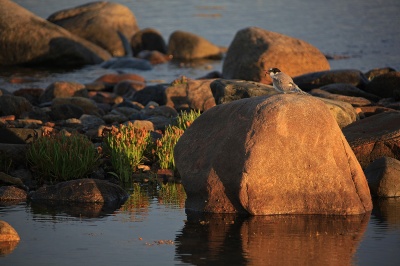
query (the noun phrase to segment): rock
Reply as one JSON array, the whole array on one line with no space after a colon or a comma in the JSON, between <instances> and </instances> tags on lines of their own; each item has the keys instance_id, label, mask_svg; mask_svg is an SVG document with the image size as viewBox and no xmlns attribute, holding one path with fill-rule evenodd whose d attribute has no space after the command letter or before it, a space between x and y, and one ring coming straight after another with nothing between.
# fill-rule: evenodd
<instances>
[{"instance_id":1,"label":"rock","mask_svg":"<svg viewBox=\"0 0 400 266\"><path fill-rule=\"evenodd\" d=\"M377 76L366 86L365 90L368 92L379 96L385 98L395 97L396 99L400 99L400 72L388 72L388 73Z\"/></svg>"},{"instance_id":2,"label":"rock","mask_svg":"<svg viewBox=\"0 0 400 266\"><path fill-rule=\"evenodd\" d=\"M0 143L17 144L25 144L30 143L37 137L42 135L43 131L39 129L21 128L0 128ZM20 150L16 148L16 149L20 151Z\"/></svg>"},{"instance_id":3,"label":"rock","mask_svg":"<svg viewBox=\"0 0 400 266\"><path fill-rule=\"evenodd\" d=\"M53 121L64 120L71 118L78 118L82 116L84 112L82 108L79 106L71 104L62 104L58 105L53 105L52 110L49 114Z\"/></svg>"},{"instance_id":4,"label":"rock","mask_svg":"<svg viewBox=\"0 0 400 266\"><path fill-rule=\"evenodd\" d=\"M39 100L40 96L43 94L44 90L40 88L22 88L15 91L14 91L13 95L23 97L27 99L32 105L39 105L40 101Z\"/></svg>"},{"instance_id":5,"label":"rock","mask_svg":"<svg viewBox=\"0 0 400 266\"><path fill-rule=\"evenodd\" d=\"M399 160L400 158L400 129L398 125L400 124L400 112L396 111L389 111L374 115L353 123L343 128L343 133L360 163L363 168L367 167L373 161L383 156L392 157Z\"/></svg>"},{"instance_id":6,"label":"rock","mask_svg":"<svg viewBox=\"0 0 400 266\"><path fill-rule=\"evenodd\" d=\"M162 115L155 115L146 119L146 121L148 121L152 123L154 128L154 130L164 130L165 128L173 123L173 119L171 118L166 117Z\"/></svg>"},{"instance_id":7,"label":"rock","mask_svg":"<svg viewBox=\"0 0 400 266\"><path fill-rule=\"evenodd\" d=\"M17 187L25 189L25 186L20 178L14 177L7 174L3 172L0 172L0 187L1 185L12 186L17 186Z\"/></svg>"},{"instance_id":8,"label":"rock","mask_svg":"<svg viewBox=\"0 0 400 266\"><path fill-rule=\"evenodd\" d=\"M37 190L29 194L30 199L35 202L40 201L56 201L65 203L68 202L84 203L93 202L122 202L126 200L128 196L127 192L119 186L104 180L94 179L79 179L59 183L55 185L41 187Z\"/></svg>"},{"instance_id":9,"label":"rock","mask_svg":"<svg viewBox=\"0 0 400 266\"><path fill-rule=\"evenodd\" d=\"M18 118L20 117L22 113L31 111L33 108L29 101L26 98L17 96L9 95L3 95L1 96L0 97L0 116L15 115L17 119Z\"/></svg>"},{"instance_id":10,"label":"rock","mask_svg":"<svg viewBox=\"0 0 400 266\"><path fill-rule=\"evenodd\" d=\"M88 92L85 88L85 85L75 82L69 82L59 81L51 84L47 87L42 95L41 94L40 101L42 103L49 102L53 100L54 98L71 97L83 97L87 98L88 96Z\"/></svg>"},{"instance_id":11,"label":"rock","mask_svg":"<svg viewBox=\"0 0 400 266\"><path fill-rule=\"evenodd\" d=\"M95 82L101 82L111 86L113 86L117 84L122 81L128 80L140 82L145 83L145 79L143 76L136 74L132 73L120 74L108 73L110 74L105 74L96 79Z\"/></svg>"},{"instance_id":12,"label":"rock","mask_svg":"<svg viewBox=\"0 0 400 266\"><path fill-rule=\"evenodd\" d=\"M0 202L4 202L11 201L17 203L18 203L22 201L26 201L27 197L27 192L24 190L20 188L18 188L14 186L0 186Z\"/></svg>"},{"instance_id":13,"label":"rock","mask_svg":"<svg viewBox=\"0 0 400 266\"><path fill-rule=\"evenodd\" d=\"M155 51L142 51L136 56L139 58L144 59L148 61L153 65L166 63L172 59L172 56L163 54L161 52Z\"/></svg>"},{"instance_id":14,"label":"rock","mask_svg":"<svg viewBox=\"0 0 400 266\"><path fill-rule=\"evenodd\" d=\"M4 221L0 220L0 242L7 241L19 241L20 239L19 235L18 234L14 228L8 223Z\"/></svg>"},{"instance_id":15,"label":"rock","mask_svg":"<svg viewBox=\"0 0 400 266\"><path fill-rule=\"evenodd\" d=\"M136 120L134 121L129 121L134 128L143 129L143 128L149 131L153 131L155 130L154 125L151 121L143 120Z\"/></svg>"},{"instance_id":16,"label":"rock","mask_svg":"<svg viewBox=\"0 0 400 266\"><path fill-rule=\"evenodd\" d=\"M361 71L357 70L352 70L345 69L341 70L322 71L306 74L299 76L293 78L293 81L303 90L307 91L327 85L335 83L349 84L361 89L365 88L368 81Z\"/></svg>"},{"instance_id":17,"label":"rock","mask_svg":"<svg viewBox=\"0 0 400 266\"><path fill-rule=\"evenodd\" d=\"M122 57L118 58L113 58L101 64L102 67L108 69L130 69L147 70L151 70L152 66L148 60L143 59L128 57Z\"/></svg>"},{"instance_id":18,"label":"rock","mask_svg":"<svg viewBox=\"0 0 400 266\"><path fill-rule=\"evenodd\" d=\"M276 67L293 77L304 74L317 71L330 70L329 64L323 53L320 52L317 48L302 40L294 38L278 33L269 31L256 27L250 27L238 31L230 45L223 63L222 76L226 79L237 79L253 81L268 84L272 82L269 75L265 75L265 71L272 67Z\"/></svg>"},{"instance_id":19,"label":"rock","mask_svg":"<svg viewBox=\"0 0 400 266\"><path fill-rule=\"evenodd\" d=\"M84 114L78 119L80 120L83 127L83 130L88 131L94 129L96 129L103 125L105 125L105 121L101 118L97 116Z\"/></svg>"},{"instance_id":20,"label":"rock","mask_svg":"<svg viewBox=\"0 0 400 266\"><path fill-rule=\"evenodd\" d=\"M160 32L155 29L151 28L146 28L136 32L132 37L130 41L133 53L136 57L141 51L157 51L163 54L167 54L167 46L165 41Z\"/></svg>"},{"instance_id":21,"label":"rock","mask_svg":"<svg viewBox=\"0 0 400 266\"><path fill-rule=\"evenodd\" d=\"M3 139L4 138L0 137L0 154L6 154L8 158L12 160L14 166L15 165L26 165L26 156L27 147L28 147L24 142L23 144L3 143Z\"/></svg>"},{"instance_id":22,"label":"rock","mask_svg":"<svg viewBox=\"0 0 400 266\"><path fill-rule=\"evenodd\" d=\"M128 121L128 117L125 116L121 114L114 114L110 113L105 115L101 118L105 121L105 123L109 124L113 124L115 123L120 124L124 122Z\"/></svg>"},{"instance_id":23,"label":"rock","mask_svg":"<svg viewBox=\"0 0 400 266\"><path fill-rule=\"evenodd\" d=\"M135 17L129 8L123 5L116 3L99 1L82 5L72 8L59 11L49 16L47 20L66 29L72 33L96 44L106 50L114 56L124 56L126 52L118 32L122 33L129 41L135 32L139 30Z\"/></svg>"},{"instance_id":24,"label":"rock","mask_svg":"<svg viewBox=\"0 0 400 266\"><path fill-rule=\"evenodd\" d=\"M154 101L161 105L165 105L165 86L162 84L158 84L156 85L150 85L135 93L131 99L133 101L139 102L139 103L143 105L147 105L150 101Z\"/></svg>"},{"instance_id":25,"label":"rock","mask_svg":"<svg viewBox=\"0 0 400 266\"><path fill-rule=\"evenodd\" d=\"M176 145L174 153L175 162L187 195L186 208L193 211L219 213L248 213L252 215L289 214L310 214L343 215L366 213L372 209L372 203L368 186L364 174L351 149L325 104L319 100L312 97L289 94L281 94L272 96L264 96L240 100L214 107L203 113L185 132Z\"/></svg>"},{"instance_id":26,"label":"rock","mask_svg":"<svg viewBox=\"0 0 400 266\"><path fill-rule=\"evenodd\" d=\"M198 80L188 79L181 83L173 84L165 89L165 93L166 105L176 109L177 111L182 110L193 109L197 110L204 111L216 105L213 95L210 88L210 84L214 80Z\"/></svg>"},{"instance_id":27,"label":"rock","mask_svg":"<svg viewBox=\"0 0 400 266\"><path fill-rule=\"evenodd\" d=\"M73 66L81 66L89 64L98 64L111 57L109 53L100 47L73 34L66 30L35 15L11 1L5 0L1 0L0 19L0 25L2 36L0 43L0 65L46 65L66 67Z\"/></svg>"},{"instance_id":28,"label":"rock","mask_svg":"<svg viewBox=\"0 0 400 266\"><path fill-rule=\"evenodd\" d=\"M391 72L397 71L395 69L388 67L384 68L379 68L373 69L369 71L364 74L366 78L370 81L376 77L377 76Z\"/></svg>"},{"instance_id":29,"label":"rock","mask_svg":"<svg viewBox=\"0 0 400 266\"><path fill-rule=\"evenodd\" d=\"M369 100L373 102L378 102L381 98L373 94L368 93L350 84L342 83L332 83L318 88L318 89L329 92L329 93L338 94L346 96L358 97L362 97Z\"/></svg>"},{"instance_id":30,"label":"rock","mask_svg":"<svg viewBox=\"0 0 400 266\"><path fill-rule=\"evenodd\" d=\"M164 106L158 106L150 108L145 108L140 111L140 112L143 116L144 117L148 118L154 116L163 116L169 118L174 118L178 116L178 113L174 108L167 105L162 105Z\"/></svg>"},{"instance_id":31,"label":"rock","mask_svg":"<svg viewBox=\"0 0 400 266\"><path fill-rule=\"evenodd\" d=\"M54 98L52 102L52 108L59 108L58 106L67 104L76 106L82 109L85 114L97 114L99 111L99 109L94 101L90 99L82 97L65 97L61 98Z\"/></svg>"},{"instance_id":32,"label":"rock","mask_svg":"<svg viewBox=\"0 0 400 266\"><path fill-rule=\"evenodd\" d=\"M129 80L125 80L121 81L114 86L113 93L116 95L122 96L126 98L130 98L138 91L144 88L145 87L145 83L144 82Z\"/></svg>"},{"instance_id":33,"label":"rock","mask_svg":"<svg viewBox=\"0 0 400 266\"><path fill-rule=\"evenodd\" d=\"M213 58L220 59L222 58L221 49L207 40L195 34L189 32L181 31L175 31L169 36L168 47L168 54L172 55L174 59L180 59L187 60L207 58Z\"/></svg>"},{"instance_id":34,"label":"rock","mask_svg":"<svg viewBox=\"0 0 400 266\"><path fill-rule=\"evenodd\" d=\"M319 89L313 89L310 93L311 95L322 98L345 102L351 104L351 105L356 107L361 106L365 106L373 104L372 102L362 97L357 97L347 96L336 94L330 93L330 92Z\"/></svg>"},{"instance_id":35,"label":"rock","mask_svg":"<svg viewBox=\"0 0 400 266\"><path fill-rule=\"evenodd\" d=\"M216 103L221 104L241 99L260 96L277 94L277 93L272 86L261 83L249 81L239 80L234 80L218 79L211 82L210 87Z\"/></svg>"},{"instance_id":36,"label":"rock","mask_svg":"<svg viewBox=\"0 0 400 266\"><path fill-rule=\"evenodd\" d=\"M387 108L381 106L377 106L375 105L373 106L364 106L360 107L362 114L366 117L367 117L378 114L389 111L394 111L393 109Z\"/></svg>"},{"instance_id":37,"label":"rock","mask_svg":"<svg viewBox=\"0 0 400 266\"><path fill-rule=\"evenodd\" d=\"M365 170L365 174L367 178L371 193L373 196L384 197L400 197L400 161L393 158L387 157L382 157L377 159L370 164L368 166Z\"/></svg>"}]
</instances>

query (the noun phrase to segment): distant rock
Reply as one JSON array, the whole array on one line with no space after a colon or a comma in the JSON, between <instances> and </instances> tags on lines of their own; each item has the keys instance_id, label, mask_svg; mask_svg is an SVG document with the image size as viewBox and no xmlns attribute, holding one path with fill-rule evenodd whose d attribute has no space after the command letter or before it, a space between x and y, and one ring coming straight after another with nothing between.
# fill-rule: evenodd
<instances>
[{"instance_id":1,"label":"distant rock","mask_svg":"<svg viewBox=\"0 0 400 266\"><path fill-rule=\"evenodd\" d=\"M164 39L159 31L155 29L151 28L146 28L136 32L132 37L130 41L134 56L137 56L140 52L145 51L157 51L163 54L167 54L167 45Z\"/></svg>"},{"instance_id":2,"label":"distant rock","mask_svg":"<svg viewBox=\"0 0 400 266\"><path fill-rule=\"evenodd\" d=\"M338 94L344 96L358 97L362 97L369 100L374 102L378 102L380 99L380 97L362 90L355 86L350 84L342 83L333 83L331 84L325 85L318 88L318 89L329 92L329 93Z\"/></svg>"},{"instance_id":3,"label":"distant rock","mask_svg":"<svg viewBox=\"0 0 400 266\"><path fill-rule=\"evenodd\" d=\"M187 195L186 208L193 211L219 213L247 213L253 215L292 214L315 214L338 215L360 214L371 211L372 203L367 181L360 165L337 124L324 103L314 97L285 94L270 96L263 96L240 100L216 106L203 113L185 132L176 145L174 153L175 162Z\"/></svg>"},{"instance_id":4,"label":"distant rock","mask_svg":"<svg viewBox=\"0 0 400 266\"><path fill-rule=\"evenodd\" d=\"M70 82L58 81L51 84L46 88L44 92L40 97L40 102L45 103L45 102L49 102L55 98L64 97L72 97L77 96L84 97L88 98L88 92L85 87L85 85L75 82Z\"/></svg>"},{"instance_id":5,"label":"distant rock","mask_svg":"<svg viewBox=\"0 0 400 266\"><path fill-rule=\"evenodd\" d=\"M278 33L269 31L258 27L250 27L238 31L230 45L223 63L222 76L226 79L239 79L258 82L268 84L272 82L269 75L265 75L265 71L272 67L276 67L293 77L307 73L326 70L330 69L329 63L323 53L307 42Z\"/></svg>"},{"instance_id":6,"label":"distant rock","mask_svg":"<svg viewBox=\"0 0 400 266\"><path fill-rule=\"evenodd\" d=\"M10 95L4 94L6 95L0 96L0 116L15 115L16 118L18 118L25 112L27 112L32 111L33 107L29 101L26 98L17 96Z\"/></svg>"},{"instance_id":7,"label":"distant rock","mask_svg":"<svg viewBox=\"0 0 400 266\"><path fill-rule=\"evenodd\" d=\"M348 96L337 94L331 93L327 91L319 89L313 89L313 90L309 92L314 96L320 97L322 98L345 102L351 104L351 105L356 107L361 106L365 106L373 104L371 101L366 99L362 97L358 97Z\"/></svg>"},{"instance_id":8,"label":"distant rock","mask_svg":"<svg viewBox=\"0 0 400 266\"><path fill-rule=\"evenodd\" d=\"M169 36L168 47L168 54L172 55L173 59L190 60L195 59L210 58L221 59L222 57L221 48L213 44L199 35L188 32L182 31L175 31Z\"/></svg>"},{"instance_id":9,"label":"distant rock","mask_svg":"<svg viewBox=\"0 0 400 266\"><path fill-rule=\"evenodd\" d=\"M47 20L66 29L72 33L93 43L103 48L114 56L124 56L126 52L118 32L122 33L126 39L130 40L134 33L138 31L139 29L134 15L129 8L118 3L98 1L89 3L72 8L59 11L49 16Z\"/></svg>"},{"instance_id":10,"label":"distant rock","mask_svg":"<svg viewBox=\"0 0 400 266\"><path fill-rule=\"evenodd\" d=\"M365 73L366 78L370 81L376 77L380 75L385 74L387 73L396 71L395 69L388 67L384 68L377 68L370 70L369 71Z\"/></svg>"},{"instance_id":11,"label":"distant rock","mask_svg":"<svg viewBox=\"0 0 400 266\"><path fill-rule=\"evenodd\" d=\"M152 67L151 63L147 60L138 58L128 57L115 57L101 64L102 67L108 69L131 69L146 70L150 70L153 68Z\"/></svg>"},{"instance_id":12,"label":"distant rock","mask_svg":"<svg viewBox=\"0 0 400 266\"><path fill-rule=\"evenodd\" d=\"M85 114L98 114L100 109L99 109L94 101L90 99L82 97L62 97L58 98L54 98L52 101L52 108L61 108L58 106L67 104L76 106L82 109Z\"/></svg>"},{"instance_id":13,"label":"distant rock","mask_svg":"<svg viewBox=\"0 0 400 266\"><path fill-rule=\"evenodd\" d=\"M100 47L75 35L64 29L33 14L12 1L6 0L1 0L0 17L0 27L2 34L0 41L0 65L48 65L62 67L81 66L91 64L98 64L111 58L109 53Z\"/></svg>"}]
</instances>

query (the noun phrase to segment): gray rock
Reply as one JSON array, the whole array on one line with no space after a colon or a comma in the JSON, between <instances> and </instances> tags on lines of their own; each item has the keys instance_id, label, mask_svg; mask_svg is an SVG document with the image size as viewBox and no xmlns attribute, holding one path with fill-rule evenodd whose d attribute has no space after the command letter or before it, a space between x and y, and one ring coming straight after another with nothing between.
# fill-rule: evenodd
<instances>
[{"instance_id":1,"label":"gray rock","mask_svg":"<svg viewBox=\"0 0 400 266\"><path fill-rule=\"evenodd\" d=\"M384 98L388 98L393 97L397 99L398 101L400 98L400 72L388 72L388 73L377 76L366 86L365 90L370 93L377 95Z\"/></svg>"},{"instance_id":2,"label":"gray rock","mask_svg":"<svg viewBox=\"0 0 400 266\"><path fill-rule=\"evenodd\" d=\"M157 51L163 54L167 54L167 46L165 41L160 32L155 29L151 28L146 28L136 32L132 37L130 42L134 55L136 56L142 51Z\"/></svg>"},{"instance_id":3,"label":"gray rock","mask_svg":"<svg viewBox=\"0 0 400 266\"><path fill-rule=\"evenodd\" d=\"M377 159L367 166L365 170L365 174L367 178L370 189L372 195L380 197L400 197L400 161L396 159L389 157L383 157L378 159Z\"/></svg>"},{"instance_id":4,"label":"gray rock","mask_svg":"<svg viewBox=\"0 0 400 266\"><path fill-rule=\"evenodd\" d=\"M369 100L366 99L362 97L357 97L347 96L336 94L330 93L330 92L319 89L313 89L310 93L311 95L322 98L345 102L350 104L355 107L372 105L373 103Z\"/></svg>"},{"instance_id":5,"label":"gray rock","mask_svg":"<svg viewBox=\"0 0 400 266\"><path fill-rule=\"evenodd\" d=\"M16 118L19 118L23 113L27 112L32 111L33 107L30 103L26 98L17 96L9 95L4 95L0 96L0 116L15 115Z\"/></svg>"}]
</instances>

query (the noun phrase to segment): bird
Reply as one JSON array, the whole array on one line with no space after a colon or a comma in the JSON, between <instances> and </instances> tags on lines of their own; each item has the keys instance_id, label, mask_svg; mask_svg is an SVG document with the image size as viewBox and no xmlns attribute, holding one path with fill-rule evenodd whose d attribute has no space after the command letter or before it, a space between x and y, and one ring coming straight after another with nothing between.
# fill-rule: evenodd
<instances>
[{"instance_id":1,"label":"bird","mask_svg":"<svg viewBox=\"0 0 400 266\"><path fill-rule=\"evenodd\" d=\"M306 95L311 95L299 88L294 82L291 77L283 72L277 68L271 68L267 71L266 72L266 76L268 72L269 74L272 79L274 88L277 92L285 94L288 93L294 93Z\"/></svg>"}]
</instances>

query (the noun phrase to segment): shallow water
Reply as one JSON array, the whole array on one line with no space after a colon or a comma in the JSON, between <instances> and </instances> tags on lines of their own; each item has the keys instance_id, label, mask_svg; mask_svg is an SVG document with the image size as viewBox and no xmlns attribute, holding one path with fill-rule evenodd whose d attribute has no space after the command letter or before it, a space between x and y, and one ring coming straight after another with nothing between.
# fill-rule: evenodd
<instances>
[{"instance_id":1,"label":"shallow water","mask_svg":"<svg viewBox=\"0 0 400 266\"><path fill-rule=\"evenodd\" d=\"M22 240L11 253L7 255L3 246L0 250L0 265L7 265L113 265L129 264L134 265L400 265L400 199L391 199L374 202L374 209L372 214L344 217L338 216L330 217L314 215L265 216L253 217L237 217L233 215L209 215L185 214L182 197L179 201L167 203L153 196L138 195L132 194L131 198L123 205L115 210L97 205L86 206L82 209L57 207L53 208L35 204L22 204L9 207L0 207L0 219L9 222L18 232Z\"/></svg>"},{"instance_id":2,"label":"shallow water","mask_svg":"<svg viewBox=\"0 0 400 266\"><path fill-rule=\"evenodd\" d=\"M217 45L228 47L238 30L251 26L256 26L305 40L318 48L325 54L347 56L347 59L329 61L332 69L352 68L367 71L373 68L386 67L388 66L400 70L400 18L400 0L342 0L330 1L310 0L300 1L282 0L278 1L266 0L252 0L244 2L237 0L205 0L201 1L189 0L172 0L168 1L156 0L147 1L139 0L115 0L131 8L134 13L140 28L146 28L151 27L159 30L167 42L170 34L176 30L182 30L195 33L200 35ZM0 69L0 87L13 91L23 87L36 87L45 88L52 82L59 80L75 81L83 83L88 83L104 73L116 71L101 69L98 65L67 72L63 72L51 70L43 70L23 71L11 68ZM197 78L213 70L222 71L222 61L199 62L194 65L185 65L170 63L157 66L152 71L143 71L127 69L121 71L137 73L143 75L149 84L165 82L170 82L181 75L185 75L191 78ZM45 18L56 11L89 2L82 0L59 1L55 0L16 0L16 2L39 16ZM39 80L22 84L10 84L10 76L37 77Z\"/></svg>"}]
</instances>

